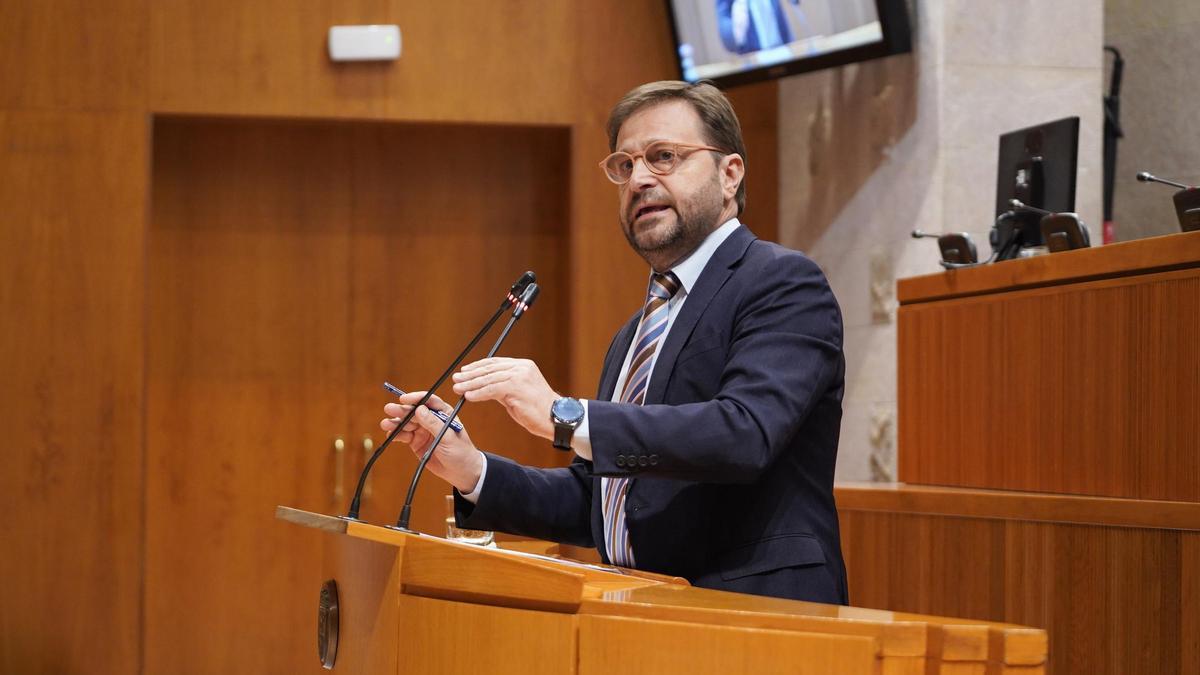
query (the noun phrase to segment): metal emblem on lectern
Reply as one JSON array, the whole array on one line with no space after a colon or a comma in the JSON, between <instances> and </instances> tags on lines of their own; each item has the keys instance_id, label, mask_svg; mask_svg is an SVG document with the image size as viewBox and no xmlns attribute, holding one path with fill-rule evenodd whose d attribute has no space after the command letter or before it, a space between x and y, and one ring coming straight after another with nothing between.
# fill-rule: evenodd
<instances>
[{"instance_id":1,"label":"metal emblem on lectern","mask_svg":"<svg viewBox=\"0 0 1200 675\"><path fill-rule=\"evenodd\" d=\"M333 669L337 654L339 631L339 610L336 580L331 579L324 582L320 590L317 629L317 637L318 655L324 668Z\"/></svg>"}]
</instances>

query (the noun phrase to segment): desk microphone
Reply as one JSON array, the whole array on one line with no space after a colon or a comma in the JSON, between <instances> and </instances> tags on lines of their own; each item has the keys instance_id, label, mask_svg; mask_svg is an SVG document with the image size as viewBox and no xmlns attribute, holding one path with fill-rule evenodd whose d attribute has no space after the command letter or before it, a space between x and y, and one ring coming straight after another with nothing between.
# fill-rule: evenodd
<instances>
[{"instance_id":1,"label":"desk microphone","mask_svg":"<svg viewBox=\"0 0 1200 675\"><path fill-rule=\"evenodd\" d=\"M1039 225L1043 241L1049 252L1057 252L1090 247L1090 235L1085 225L1076 213L1070 212L1053 212L1025 204L1017 199L1010 199L1009 203L1014 211L1022 211L1034 213L1041 216Z\"/></svg>"},{"instance_id":2,"label":"desk microphone","mask_svg":"<svg viewBox=\"0 0 1200 675\"><path fill-rule=\"evenodd\" d=\"M348 520L359 520L361 501L367 478L374 464L400 431L411 419L417 408L425 404L434 393L466 357L506 310L515 305L519 308L523 305L526 309L529 302L524 302L523 297L530 287L536 288L536 274L527 270L511 287L497 310L450 365L428 389L426 393L400 421L398 425L376 449L363 468L347 514L344 518Z\"/></svg>"},{"instance_id":3,"label":"desk microphone","mask_svg":"<svg viewBox=\"0 0 1200 675\"><path fill-rule=\"evenodd\" d=\"M975 266L979 265L976 247L968 233L949 233L941 234L925 232L919 229L915 229L910 232L913 238L936 238L943 258L938 262L944 269L957 269Z\"/></svg>"},{"instance_id":4,"label":"desk microphone","mask_svg":"<svg viewBox=\"0 0 1200 675\"><path fill-rule=\"evenodd\" d=\"M1186 232L1200 230L1200 187L1189 186L1173 181L1157 177L1143 170L1136 175L1137 180L1141 182L1155 182L1179 188L1172 198L1181 229Z\"/></svg>"},{"instance_id":5,"label":"desk microphone","mask_svg":"<svg viewBox=\"0 0 1200 675\"><path fill-rule=\"evenodd\" d=\"M1173 181L1157 177L1145 171L1137 173L1136 178L1139 182L1155 182L1186 190L1188 189L1192 189L1193 186L1189 186Z\"/></svg>"},{"instance_id":6,"label":"desk microphone","mask_svg":"<svg viewBox=\"0 0 1200 675\"><path fill-rule=\"evenodd\" d=\"M398 521L392 529L410 532L409 525L412 504L418 483L428 462L446 433L450 428L466 400L465 394L459 399L440 430L419 462L412 479ZM525 290L518 301L509 320L485 358L493 357L510 332L516 322L526 312L536 299L541 290L536 283L531 283ZM416 410L415 406L405 419L409 419Z\"/></svg>"}]
</instances>

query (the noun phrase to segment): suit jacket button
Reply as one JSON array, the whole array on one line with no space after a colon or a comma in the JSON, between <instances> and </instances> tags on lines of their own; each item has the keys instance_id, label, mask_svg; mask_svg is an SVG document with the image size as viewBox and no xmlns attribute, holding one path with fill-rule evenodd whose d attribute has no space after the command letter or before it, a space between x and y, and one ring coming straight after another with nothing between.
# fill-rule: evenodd
<instances>
[{"instance_id":1,"label":"suit jacket button","mask_svg":"<svg viewBox=\"0 0 1200 675\"><path fill-rule=\"evenodd\" d=\"M637 462L639 467L645 467L649 464L647 456L642 455L637 458Z\"/></svg>"},{"instance_id":2,"label":"suit jacket button","mask_svg":"<svg viewBox=\"0 0 1200 675\"><path fill-rule=\"evenodd\" d=\"M620 467L624 467L626 464L626 459L624 455L618 455L616 457L615 462L616 466Z\"/></svg>"},{"instance_id":3,"label":"suit jacket button","mask_svg":"<svg viewBox=\"0 0 1200 675\"><path fill-rule=\"evenodd\" d=\"M649 465L654 466L658 465L659 458L657 454L651 454L648 459Z\"/></svg>"}]
</instances>

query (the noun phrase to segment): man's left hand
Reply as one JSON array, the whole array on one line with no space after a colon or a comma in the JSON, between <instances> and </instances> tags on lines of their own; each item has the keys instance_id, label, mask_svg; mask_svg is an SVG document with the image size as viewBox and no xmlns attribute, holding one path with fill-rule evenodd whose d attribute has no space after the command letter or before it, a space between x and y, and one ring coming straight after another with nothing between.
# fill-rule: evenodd
<instances>
[{"instance_id":1,"label":"man's left hand","mask_svg":"<svg viewBox=\"0 0 1200 675\"><path fill-rule=\"evenodd\" d=\"M465 366L453 376L455 393L462 395L470 402L494 400L503 405L511 418L532 434L550 440L554 438L554 428L550 418L550 409L554 401L562 396L552 390L534 362L527 359L493 357L474 362Z\"/></svg>"}]
</instances>

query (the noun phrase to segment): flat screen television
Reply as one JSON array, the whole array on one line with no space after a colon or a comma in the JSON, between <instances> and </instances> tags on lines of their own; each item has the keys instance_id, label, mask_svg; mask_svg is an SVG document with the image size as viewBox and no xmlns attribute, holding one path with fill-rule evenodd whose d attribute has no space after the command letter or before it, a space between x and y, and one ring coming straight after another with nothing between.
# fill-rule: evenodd
<instances>
[{"instance_id":1,"label":"flat screen television","mask_svg":"<svg viewBox=\"0 0 1200 675\"><path fill-rule=\"evenodd\" d=\"M667 0L673 31L681 79L692 82L708 79L721 88L816 70L911 51L911 37L907 3L903 0Z\"/></svg>"}]
</instances>

